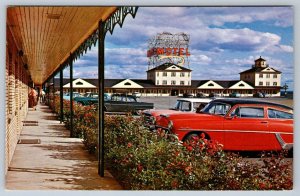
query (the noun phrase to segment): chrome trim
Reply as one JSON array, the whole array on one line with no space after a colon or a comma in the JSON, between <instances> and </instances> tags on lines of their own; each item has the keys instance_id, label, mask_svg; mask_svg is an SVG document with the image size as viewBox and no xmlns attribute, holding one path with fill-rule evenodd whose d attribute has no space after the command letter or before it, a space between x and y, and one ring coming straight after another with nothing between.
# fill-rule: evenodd
<instances>
[{"instance_id":1,"label":"chrome trim","mask_svg":"<svg viewBox=\"0 0 300 196\"><path fill-rule=\"evenodd\" d=\"M181 128L177 130L182 131L196 131L200 130L202 131L219 132L237 132L250 133L254 133L271 134L282 134L291 135L294 133L279 132L263 131L247 130L222 130L206 129L199 129L185 128Z\"/></svg>"},{"instance_id":2,"label":"chrome trim","mask_svg":"<svg viewBox=\"0 0 300 196\"><path fill-rule=\"evenodd\" d=\"M288 143L284 142L284 141L281 136L280 133L275 133L276 138L281 146L283 148L281 149L287 150L291 150L289 149L293 148L293 144L292 143Z\"/></svg>"}]
</instances>

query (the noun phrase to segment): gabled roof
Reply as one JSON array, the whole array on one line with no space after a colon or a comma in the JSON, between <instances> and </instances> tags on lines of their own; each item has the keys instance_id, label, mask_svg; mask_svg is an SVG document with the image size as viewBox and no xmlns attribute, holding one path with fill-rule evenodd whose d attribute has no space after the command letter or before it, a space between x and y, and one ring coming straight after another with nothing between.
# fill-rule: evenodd
<instances>
[{"instance_id":1,"label":"gabled roof","mask_svg":"<svg viewBox=\"0 0 300 196\"><path fill-rule=\"evenodd\" d=\"M184 71L188 71L190 72L193 70L184 67L182 66L177 65L172 63L165 63L163 64L158 66L147 71L147 72L152 71L161 70L163 71L172 66L177 66L175 67L179 68Z\"/></svg>"},{"instance_id":2,"label":"gabled roof","mask_svg":"<svg viewBox=\"0 0 300 196\"><path fill-rule=\"evenodd\" d=\"M212 80L224 88L228 88L240 81L241 80Z\"/></svg>"},{"instance_id":3,"label":"gabled roof","mask_svg":"<svg viewBox=\"0 0 300 196\"><path fill-rule=\"evenodd\" d=\"M209 81L211 80L192 80L191 82L191 86L194 87L198 87L208 82Z\"/></svg>"},{"instance_id":4,"label":"gabled roof","mask_svg":"<svg viewBox=\"0 0 300 196\"><path fill-rule=\"evenodd\" d=\"M265 67L254 67L252 68L239 73L240 74L246 73L250 73L257 72L255 73L259 72L263 72L261 71L267 68ZM281 72L273 68L269 67L270 68L274 70L275 72L272 73L276 73L280 74Z\"/></svg>"}]
</instances>

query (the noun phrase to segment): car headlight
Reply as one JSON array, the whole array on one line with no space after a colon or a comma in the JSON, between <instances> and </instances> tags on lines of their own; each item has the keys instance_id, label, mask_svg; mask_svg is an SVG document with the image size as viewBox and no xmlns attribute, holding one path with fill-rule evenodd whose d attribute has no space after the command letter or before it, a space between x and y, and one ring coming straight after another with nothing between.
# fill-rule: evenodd
<instances>
[{"instance_id":1,"label":"car headlight","mask_svg":"<svg viewBox=\"0 0 300 196\"><path fill-rule=\"evenodd\" d=\"M171 121L169 121L168 125L168 129L171 130L172 130L173 126L173 122Z\"/></svg>"}]
</instances>

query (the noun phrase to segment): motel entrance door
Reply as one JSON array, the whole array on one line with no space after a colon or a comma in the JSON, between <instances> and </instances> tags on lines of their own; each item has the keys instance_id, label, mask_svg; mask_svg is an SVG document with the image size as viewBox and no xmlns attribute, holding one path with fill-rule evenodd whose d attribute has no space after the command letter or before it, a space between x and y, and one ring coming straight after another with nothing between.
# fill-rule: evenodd
<instances>
[{"instance_id":1,"label":"motel entrance door","mask_svg":"<svg viewBox=\"0 0 300 196\"><path fill-rule=\"evenodd\" d=\"M178 90L174 89L172 90L171 91L171 96L178 96L179 92Z\"/></svg>"}]
</instances>

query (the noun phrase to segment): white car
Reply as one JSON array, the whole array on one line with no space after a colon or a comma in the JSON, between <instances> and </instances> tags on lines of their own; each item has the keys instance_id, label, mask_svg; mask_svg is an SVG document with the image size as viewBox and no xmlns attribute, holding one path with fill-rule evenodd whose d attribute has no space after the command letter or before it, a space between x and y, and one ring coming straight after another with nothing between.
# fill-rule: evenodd
<instances>
[{"instance_id":1,"label":"white car","mask_svg":"<svg viewBox=\"0 0 300 196\"><path fill-rule=\"evenodd\" d=\"M149 129L154 129L156 120L158 119L160 115L166 115L175 113L186 112L200 112L201 109L209 103L209 102L213 100L209 98L179 98L181 99L177 99L177 101L174 107L175 108L171 108L168 110L162 110L158 109L144 110L143 113L145 122L147 127L151 128Z\"/></svg>"}]
</instances>

